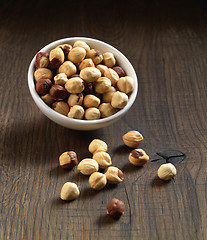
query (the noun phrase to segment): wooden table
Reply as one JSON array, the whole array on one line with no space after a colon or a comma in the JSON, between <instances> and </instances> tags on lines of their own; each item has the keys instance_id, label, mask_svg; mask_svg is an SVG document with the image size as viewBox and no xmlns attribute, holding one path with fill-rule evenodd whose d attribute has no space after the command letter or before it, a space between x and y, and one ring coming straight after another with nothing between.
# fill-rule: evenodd
<instances>
[{"instance_id":1,"label":"wooden table","mask_svg":"<svg viewBox=\"0 0 207 240\"><path fill-rule=\"evenodd\" d=\"M11 1L3 2L0 9L0 58L1 120L0 163L0 239L16 239L71 239L79 240L96 239L153 239L186 240L207 239L207 158L207 107L207 21L204 16L202 4L198 1L172 1L168 3L164 1L128 1L124 3L113 1L78 1L56 2L52 4L48 1ZM55 40L72 36L85 36L102 40L116 47L130 60L136 71L139 81L139 92L135 103L129 112L122 119L110 126L99 130L86 132L69 130L54 123L42 114L31 98L27 84L27 71L32 57L45 45ZM70 171L65 171L59 167L58 157L63 151L72 150L77 152L79 160L91 156L88 150L88 145L95 138L100 138L108 144L113 164L124 172L125 179L120 185L108 186L99 192L90 189L87 177L79 173L76 168ZM144 135L144 140L139 147L146 150L152 160L156 158L158 153L168 149L179 150L187 155L183 161L176 162L177 174L174 181L164 182L157 179L157 170L163 161L151 161L140 169L128 163L128 155L131 150L123 145L122 135L133 129L140 131ZM75 182L79 186L81 194L77 200L67 203L60 200L59 196L62 185L67 181ZM118 220L114 220L106 215L106 204L114 197L122 200L126 207L125 214Z\"/></svg>"}]
</instances>

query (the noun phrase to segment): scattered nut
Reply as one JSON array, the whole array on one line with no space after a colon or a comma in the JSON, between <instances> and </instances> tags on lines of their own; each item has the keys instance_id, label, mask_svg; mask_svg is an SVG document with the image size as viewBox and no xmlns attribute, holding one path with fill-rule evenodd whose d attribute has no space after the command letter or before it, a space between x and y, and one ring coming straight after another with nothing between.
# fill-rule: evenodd
<instances>
[{"instance_id":1,"label":"scattered nut","mask_svg":"<svg viewBox=\"0 0 207 240\"><path fill-rule=\"evenodd\" d=\"M99 172L94 172L89 178L89 183L91 187L92 188L96 190L100 190L104 188L107 182L106 177L105 175Z\"/></svg>"},{"instance_id":2,"label":"scattered nut","mask_svg":"<svg viewBox=\"0 0 207 240\"><path fill-rule=\"evenodd\" d=\"M128 94L132 92L134 88L134 81L131 77L127 76L119 78L118 83L117 81L117 86L120 91L125 93Z\"/></svg>"},{"instance_id":3,"label":"scattered nut","mask_svg":"<svg viewBox=\"0 0 207 240\"><path fill-rule=\"evenodd\" d=\"M84 85L83 80L79 77L75 77L71 78L67 81L65 85L65 89L70 93L81 93L84 89L85 86Z\"/></svg>"},{"instance_id":4,"label":"scattered nut","mask_svg":"<svg viewBox=\"0 0 207 240\"><path fill-rule=\"evenodd\" d=\"M174 178L177 172L177 171L174 165L170 163L165 163L167 164L162 164L159 168L157 173L159 178L163 180L167 180L166 181L171 179Z\"/></svg>"},{"instance_id":5,"label":"scattered nut","mask_svg":"<svg viewBox=\"0 0 207 240\"><path fill-rule=\"evenodd\" d=\"M67 75L64 73L61 73L57 74L54 78L55 85L56 84L61 85L65 85L65 84L68 80Z\"/></svg>"},{"instance_id":6,"label":"scattered nut","mask_svg":"<svg viewBox=\"0 0 207 240\"><path fill-rule=\"evenodd\" d=\"M54 99L59 100L63 100L67 98L68 97L68 93L64 87L60 85L53 85L50 89L49 93Z\"/></svg>"},{"instance_id":7,"label":"scattered nut","mask_svg":"<svg viewBox=\"0 0 207 240\"><path fill-rule=\"evenodd\" d=\"M120 77L125 77L126 75L125 71L119 66L116 66L112 68L115 72L116 70L116 72L119 76Z\"/></svg>"},{"instance_id":8,"label":"scattered nut","mask_svg":"<svg viewBox=\"0 0 207 240\"><path fill-rule=\"evenodd\" d=\"M111 82L108 78L104 77L100 77L95 83L95 91L98 93L102 94L107 92L111 86Z\"/></svg>"},{"instance_id":9,"label":"scattered nut","mask_svg":"<svg viewBox=\"0 0 207 240\"><path fill-rule=\"evenodd\" d=\"M83 69L80 72L80 77L87 82L93 82L97 81L98 78L101 77L101 73L97 68L93 67L87 67Z\"/></svg>"},{"instance_id":10,"label":"scattered nut","mask_svg":"<svg viewBox=\"0 0 207 240\"><path fill-rule=\"evenodd\" d=\"M64 62L65 57L64 53L62 49L58 47L55 47L57 48L51 50L49 56L49 62L50 60L49 66L50 68L55 69L59 68L62 63Z\"/></svg>"},{"instance_id":11,"label":"scattered nut","mask_svg":"<svg viewBox=\"0 0 207 240\"><path fill-rule=\"evenodd\" d=\"M75 105L71 107L69 112L68 115L69 118L79 119L83 119L84 115L84 111L83 107L78 105Z\"/></svg>"},{"instance_id":12,"label":"scattered nut","mask_svg":"<svg viewBox=\"0 0 207 240\"><path fill-rule=\"evenodd\" d=\"M113 107L112 107L111 103L103 103L99 106L99 110L101 114L102 119L103 118L108 117L114 114L119 110L117 109Z\"/></svg>"},{"instance_id":13,"label":"scattered nut","mask_svg":"<svg viewBox=\"0 0 207 240\"><path fill-rule=\"evenodd\" d=\"M78 40L74 43L73 47L81 47L85 49L87 51L91 50L90 49L89 45L85 42L80 40Z\"/></svg>"},{"instance_id":14,"label":"scattered nut","mask_svg":"<svg viewBox=\"0 0 207 240\"><path fill-rule=\"evenodd\" d=\"M99 65L96 65L96 68L100 70L101 74L101 76L104 76L105 69L106 70L109 68L106 66L101 64L97 64Z\"/></svg>"},{"instance_id":15,"label":"scattered nut","mask_svg":"<svg viewBox=\"0 0 207 240\"><path fill-rule=\"evenodd\" d=\"M87 51L86 58L91 58L96 65L100 63L101 61L102 63L103 57L103 56L101 52L96 49L89 49L91 50Z\"/></svg>"},{"instance_id":16,"label":"scattered nut","mask_svg":"<svg viewBox=\"0 0 207 240\"><path fill-rule=\"evenodd\" d=\"M50 105L55 102L55 99L50 96L50 94L45 94L47 95L41 96L41 98L48 106L52 106Z\"/></svg>"},{"instance_id":17,"label":"scattered nut","mask_svg":"<svg viewBox=\"0 0 207 240\"><path fill-rule=\"evenodd\" d=\"M106 178L107 178L107 182L113 184L117 184L123 181L124 180L124 176L122 171L119 168L111 166L107 168L105 172Z\"/></svg>"},{"instance_id":18,"label":"scattered nut","mask_svg":"<svg viewBox=\"0 0 207 240\"><path fill-rule=\"evenodd\" d=\"M108 153L104 152L98 152L93 155L93 159L99 164L100 168L105 169L111 165L112 164L110 155Z\"/></svg>"},{"instance_id":19,"label":"scattered nut","mask_svg":"<svg viewBox=\"0 0 207 240\"><path fill-rule=\"evenodd\" d=\"M76 63L80 63L85 58L86 54L86 50L84 48L80 47L76 47L72 48L68 55L68 58L71 62Z\"/></svg>"},{"instance_id":20,"label":"scattered nut","mask_svg":"<svg viewBox=\"0 0 207 240\"><path fill-rule=\"evenodd\" d=\"M66 182L63 186L61 190L60 197L63 200L70 201L75 199L78 198L78 197L80 193L80 192L76 184L71 182Z\"/></svg>"},{"instance_id":21,"label":"scattered nut","mask_svg":"<svg viewBox=\"0 0 207 240\"><path fill-rule=\"evenodd\" d=\"M138 166L142 166L148 162L149 161L149 157L144 150L140 149L135 149L131 151L129 155L129 160L133 165Z\"/></svg>"},{"instance_id":22,"label":"scattered nut","mask_svg":"<svg viewBox=\"0 0 207 240\"><path fill-rule=\"evenodd\" d=\"M83 94L81 93L73 93L75 94L70 94L70 95L67 101L69 106L79 105L81 106L83 102Z\"/></svg>"},{"instance_id":23,"label":"scattered nut","mask_svg":"<svg viewBox=\"0 0 207 240\"><path fill-rule=\"evenodd\" d=\"M82 174L87 175L91 175L93 173L98 171L99 169L99 167L98 163L94 160L89 158L85 158L87 159L83 159L78 165L78 168L77 168Z\"/></svg>"},{"instance_id":24,"label":"scattered nut","mask_svg":"<svg viewBox=\"0 0 207 240\"><path fill-rule=\"evenodd\" d=\"M104 103L111 103L111 101L113 93L117 92L116 91L116 90L112 85L108 90L108 92L107 92L102 95L102 99Z\"/></svg>"},{"instance_id":25,"label":"scattered nut","mask_svg":"<svg viewBox=\"0 0 207 240\"><path fill-rule=\"evenodd\" d=\"M115 71L111 68L107 68L109 69L105 70L104 75L106 77L109 79L110 79L111 83L112 86L116 86L117 83L119 79L119 75L115 72L117 71Z\"/></svg>"},{"instance_id":26,"label":"scattered nut","mask_svg":"<svg viewBox=\"0 0 207 240\"><path fill-rule=\"evenodd\" d=\"M49 64L49 54L45 52L40 52L36 55L36 59L35 64L36 68L47 68Z\"/></svg>"},{"instance_id":27,"label":"scattered nut","mask_svg":"<svg viewBox=\"0 0 207 240\"><path fill-rule=\"evenodd\" d=\"M108 67L112 67L116 64L116 60L113 53L107 52L103 54L103 63Z\"/></svg>"},{"instance_id":28,"label":"scattered nut","mask_svg":"<svg viewBox=\"0 0 207 240\"><path fill-rule=\"evenodd\" d=\"M89 153L90 151L93 155L94 154L98 152L107 152L108 148L106 143L103 141L99 139L94 139L89 145Z\"/></svg>"},{"instance_id":29,"label":"scattered nut","mask_svg":"<svg viewBox=\"0 0 207 240\"><path fill-rule=\"evenodd\" d=\"M67 77L69 77L77 72L77 69L75 65L70 61L65 61L58 69L57 73L65 73Z\"/></svg>"},{"instance_id":30,"label":"scattered nut","mask_svg":"<svg viewBox=\"0 0 207 240\"><path fill-rule=\"evenodd\" d=\"M44 68L38 68L34 73L34 77L37 83L40 79L52 79L53 75L52 71L50 69Z\"/></svg>"},{"instance_id":31,"label":"scattered nut","mask_svg":"<svg viewBox=\"0 0 207 240\"><path fill-rule=\"evenodd\" d=\"M36 90L38 94L42 96L47 94L49 92L50 88L52 85L52 83L50 79L40 79L36 84Z\"/></svg>"},{"instance_id":32,"label":"scattered nut","mask_svg":"<svg viewBox=\"0 0 207 240\"><path fill-rule=\"evenodd\" d=\"M107 205L107 214L112 217L116 219L117 218L121 217L124 214L125 210L125 206L123 202L122 201L115 198L113 198Z\"/></svg>"},{"instance_id":33,"label":"scattered nut","mask_svg":"<svg viewBox=\"0 0 207 240\"><path fill-rule=\"evenodd\" d=\"M74 168L77 164L78 162L77 158L77 154L73 151L68 151L63 153L62 153L59 158L59 162L61 167L66 169L70 169Z\"/></svg>"},{"instance_id":34,"label":"scattered nut","mask_svg":"<svg viewBox=\"0 0 207 240\"><path fill-rule=\"evenodd\" d=\"M85 115L85 119L90 120L95 120L100 119L101 113L100 115L100 111L96 108L92 107L87 109L86 108Z\"/></svg>"},{"instance_id":35,"label":"scattered nut","mask_svg":"<svg viewBox=\"0 0 207 240\"><path fill-rule=\"evenodd\" d=\"M111 103L112 107L120 109L124 108L126 106L128 102L128 97L125 93L118 91L116 91L112 96Z\"/></svg>"},{"instance_id":36,"label":"scattered nut","mask_svg":"<svg viewBox=\"0 0 207 240\"><path fill-rule=\"evenodd\" d=\"M95 67L94 63L93 63L92 59L84 59L80 64L78 68L79 68L80 71L85 68L88 67Z\"/></svg>"},{"instance_id":37,"label":"scattered nut","mask_svg":"<svg viewBox=\"0 0 207 240\"><path fill-rule=\"evenodd\" d=\"M62 101L56 101L58 102L54 102L52 105L52 108L57 112L65 116L67 116L69 112L69 107L67 103Z\"/></svg>"},{"instance_id":38,"label":"scattered nut","mask_svg":"<svg viewBox=\"0 0 207 240\"><path fill-rule=\"evenodd\" d=\"M134 148L138 146L143 140L143 138L142 134L137 131L133 130L134 131L130 131L128 132L122 137L125 144L126 145L132 148Z\"/></svg>"},{"instance_id":39,"label":"scattered nut","mask_svg":"<svg viewBox=\"0 0 207 240\"><path fill-rule=\"evenodd\" d=\"M95 107L96 108L98 107L100 103L100 99L94 95L90 94L85 96L83 101L83 105L87 108Z\"/></svg>"}]
</instances>

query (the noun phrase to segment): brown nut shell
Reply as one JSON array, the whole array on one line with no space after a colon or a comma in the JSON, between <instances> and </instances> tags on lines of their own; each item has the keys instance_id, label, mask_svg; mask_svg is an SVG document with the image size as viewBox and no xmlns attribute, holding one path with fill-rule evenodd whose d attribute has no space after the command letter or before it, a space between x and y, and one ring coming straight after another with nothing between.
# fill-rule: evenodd
<instances>
[{"instance_id":1,"label":"brown nut shell","mask_svg":"<svg viewBox=\"0 0 207 240\"><path fill-rule=\"evenodd\" d=\"M50 88L52 85L52 83L50 79L41 79L36 83L36 87L35 85L37 93L42 96L47 94L49 92Z\"/></svg>"},{"instance_id":2,"label":"brown nut shell","mask_svg":"<svg viewBox=\"0 0 207 240\"><path fill-rule=\"evenodd\" d=\"M68 151L63 153L62 153L59 158L59 162L61 167L65 169L71 169L75 167L78 163L77 154L73 151Z\"/></svg>"},{"instance_id":3,"label":"brown nut shell","mask_svg":"<svg viewBox=\"0 0 207 240\"><path fill-rule=\"evenodd\" d=\"M119 66L115 66L112 68L115 72L116 70L116 72L119 76L120 77L125 77L126 75L125 71L123 70L124 69Z\"/></svg>"},{"instance_id":4,"label":"brown nut shell","mask_svg":"<svg viewBox=\"0 0 207 240\"><path fill-rule=\"evenodd\" d=\"M63 86L59 85L53 85L50 89L49 93L54 99L59 100L63 100L67 98L68 97L68 93L67 91Z\"/></svg>"},{"instance_id":5,"label":"brown nut shell","mask_svg":"<svg viewBox=\"0 0 207 240\"><path fill-rule=\"evenodd\" d=\"M117 218L121 217L124 213L125 211L125 207L124 203L121 200L114 198L107 204L107 214L112 217L116 219Z\"/></svg>"}]
</instances>

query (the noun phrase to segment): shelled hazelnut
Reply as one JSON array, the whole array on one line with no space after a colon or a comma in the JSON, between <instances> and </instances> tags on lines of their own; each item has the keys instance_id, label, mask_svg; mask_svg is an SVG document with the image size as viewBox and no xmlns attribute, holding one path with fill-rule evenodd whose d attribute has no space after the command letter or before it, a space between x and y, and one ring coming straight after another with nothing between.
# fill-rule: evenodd
<instances>
[{"instance_id":1,"label":"shelled hazelnut","mask_svg":"<svg viewBox=\"0 0 207 240\"><path fill-rule=\"evenodd\" d=\"M51 70L47 68L38 68L34 73L34 77L37 83L40 79L52 79L53 75L53 74Z\"/></svg>"},{"instance_id":2,"label":"shelled hazelnut","mask_svg":"<svg viewBox=\"0 0 207 240\"><path fill-rule=\"evenodd\" d=\"M88 67L95 67L94 63L93 63L92 59L84 59L80 64L78 67L80 71L85 68Z\"/></svg>"},{"instance_id":3,"label":"shelled hazelnut","mask_svg":"<svg viewBox=\"0 0 207 240\"><path fill-rule=\"evenodd\" d=\"M97 66L96 64L96 68L100 70L101 74L101 76L104 76L104 72L108 69L108 67L102 64L98 64Z\"/></svg>"},{"instance_id":4,"label":"shelled hazelnut","mask_svg":"<svg viewBox=\"0 0 207 240\"><path fill-rule=\"evenodd\" d=\"M107 168L105 172L106 178L107 178L107 182L113 184L117 184L123 181L124 180L124 176L122 171L119 168L111 166Z\"/></svg>"},{"instance_id":5,"label":"shelled hazelnut","mask_svg":"<svg viewBox=\"0 0 207 240\"><path fill-rule=\"evenodd\" d=\"M83 105L87 108L95 107L96 108L98 107L100 103L100 99L94 95L90 94L85 96L83 101Z\"/></svg>"},{"instance_id":6,"label":"shelled hazelnut","mask_svg":"<svg viewBox=\"0 0 207 240\"><path fill-rule=\"evenodd\" d=\"M82 174L87 175L91 175L93 173L98 171L99 170L99 166L97 162L94 160L89 158L85 158L87 159L84 159L81 161L80 162L78 165L78 169Z\"/></svg>"},{"instance_id":7,"label":"shelled hazelnut","mask_svg":"<svg viewBox=\"0 0 207 240\"><path fill-rule=\"evenodd\" d=\"M84 89L85 85L84 87L84 83L83 80L79 77L74 77L72 78L71 78L67 81L65 85L65 89L70 93L77 93L75 94L81 93Z\"/></svg>"},{"instance_id":8,"label":"shelled hazelnut","mask_svg":"<svg viewBox=\"0 0 207 240\"><path fill-rule=\"evenodd\" d=\"M67 102L70 107L75 105L79 105L81 106L83 102L83 94L81 93L72 93L68 98Z\"/></svg>"},{"instance_id":9,"label":"shelled hazelnut","mask_svg":"<svg viewBox=\"0 0 207 240\"><path fill-rule=\"evenodd\" d=\"M98 107L100 108L98 108L101 114L102 119L103 118L111 116L117 112L119 110L117 109L113 107L112 107L111 103L103 103Z\"/></svg>"},{"instance_id":10,"label":"shelled hazelnut","mask_svg":"<svg viewBox=\"0 0 207 240\"><path fill-rule=\"evenodd\" d=\"M125 144L126 145L129 147L134 148L138 146L143 140L144 139L141 133L137 132L139 131L131 130L133 131L130 131L123 135L123 137L122 137Z\"/></svg>"},{"instance_id":11,"label":"shelled hazelnut","mask_svg":"<svg viewBox=\"0 0 207 240\"><path fill-rule=\"evenodd\" d=\"M36 68L47 68L49 64L49 54L45 52L39 52L36 56L35 64Z\"/></svg>"},{"instance_id":12,"label":"shelled hazelnut","mask_svg":"<svg viewBox=\"0 0 207 240\"><path fill-rule=\"evenodd\" d=\"M91 50L90 49L89 45L85 42L80 40L78 40L74 43L73 47L81 47L85 49L87 51Z\"/></svg>"},{"instance_id":13,"label":"shelled hazelnut","mask_svg":"<svg viewBox=\"0 0 207 240\"><path fill-rule=\"evenodd\" d=\"M108 78L104 77L100 77L100 79L99 77L95 83L95 91L100 94L106 93L109 89L111 86L111 82Z\"/></svg>"},{"instance_id":14,"label":"shelled hazelnut","mask_svg":"<svg viewBox=\"0 0 207 240\"><path fill-rule=\"evenodd\" d=\"M102 99L104 103L111 103L111 101L113 93L117 92L116 91L116 90L112 85L108 90L107 92L102 95Z\"/></svg>"},{"instance_id":15,"label":"shelled hazelnut","mask_svg":"<svg viewBox=\"0 0 207 240\"><path fill-rule=\"evenodd\" d=\"M95 120L100 119L101 114L100 113L99 109L92 107L85 110L85 119L90 120Z\"/></svg>"},{"instance_id":16,"label":"shelled hazelnut","mask_svg":"<svg viewBox=\"0 0 207 240\"><path fill-rule=\"evenodd\" d=\"M76 184L71 182L66 182L63 186L61 190L60 197L62 200L69 201L76 199L79 196L80 192Z\"/></svg>"},{"instance_id":17,"label":"shelled hazelnut","mask_svg":"<svg viewBox=\"0 0 207 240\"><path fill-rule=\"evenodd\" d=\"M104 188L107 183L107 181L106 176L102 173L98 172L94 172L89 178L89 183L91 187L92 188L96 190L100 190Z\"/></svg>"},{"instance_id":18,"label":"shelled hazelnut","mask_svg":"<svg viewBox=\"0 0 207 240\"><path fill-rule=\"evenodd\" d=\"M177 171L174 165L170 163L165 163L167 164L162 164L159 168L157 173L159 178L166 181L170 180L175 177L175 176L177 172Z\"/></svg>"},{"instance_id":19,"label":"shelled hazelnut","mask_svg":"<svg viewBox=\"0 0 207 240\"><path fill-rule=\"evenodd\" d=\"M69 118L79 119L83 119L84 115L84 110L82 106L79 105L75 105L71 107L69 112L68 115Z\"/></svg>"},{"instance_id":20,"label":"shelled hazelnut","mask_svg":"<svg viewBox=\"0 0 207 240\"><path fill-rule=\"evenodd\" d=\"M98 152L93 155L93 159L99 164L100 168L105 169L111 165L112 164L110 155L108 153L104 152Z\"/></svg>"},{"instance_id":21,"label":"shelled hazelnut","mask_svg":"<svg viewBox=\"0 0 207 240\"><path fill-rule=\"evenodd\" d=\"M149 157L143 149L135 149L131 151L129 155L129 160L133 165L138 166L142 166L148 162L149 161Z\"/></svg>"},{"instance_id":22,"label":"shelled hazelnut","mask_svg":"<svg viewBox=\"0 0 207 240\"><path fill-rule=\"evenodd\" d=\"M118 91L116 91L112 96L111 103L112 107L120 109L122 109L127 105L128 101L128 97L125 93Z\"/></svg>"},{"instance_id":23,"label":"shelled hazelnut","mask_svg":"<svg viewBox=\"0 0 207 240\"><path fill-rule=\"evenodd\" d=\"M55 85L56 84L61 85L65 85L65 84L68 80L67 75L64 73L61 73L57 74L54 78Z\"/></svg>"},{"instance_id":24,"label":"shelled hazelnut","mask_svg":"<svg viewBox=\"0 0 207 240\"><path fill-rule=\"evenodd\" d=\"M113 53L107 52L103 54L103 63L108 67L112 67L116 64L116 60Z\"/></svg>"},{"instance_id":25,"label":"shelled hazelnut","mask_svg":"<svg viewBox=\"0 0 207 240\"><path fill-rule=\"evenodd\" d=\"M64 62L65 57L64 53L62 49L58 47L55 47L57 48L51 50L49 56L49 62L50 60L49 66L50 68L55 69L59 68L62 63Z\"/></svg>"},{"instance_id":26,"label":"shelled hazelnut","mask_svg":"<svg viewBox=\"0 0 207 240\"><path fill-rule=\"evenodd\" d=\"M119 80L117 82L117 87L120 91L125 93L127 94L131 93L134 89L134 81L131 77L127 76L119 78Z\"/></svg>"},{"instance_id":27,"label":"shelled hazelnut","mask_svg":"<svg viewBox=\"0 0 207 240\"><path fill-rule=\"evenodd\" d=\"M104 75L106 77L109 79L110 79L111 83L112 86L116 86L117 82L118 82L119 78L118 74L115 72L117 71L115 71L111 68L107 68L109 69L105 70Z\"/></svg>"},{"instance_id":28,"label":"shelled hazelnut","mask_svg":"<svg viewBox=\"0 0 207 240\"><path fill-rule=\"evenodd\" d=\"M83 69L80 72L80 76L84 81L89 82L93 82L97 81L98 78L101 77L101 73L97 68L93 67L87 67Z\"/></svg>"},{"instance_id":29,"label":"shelled hazelnut","mask_svg":"<svg viewBox=\"0 0 207 240\"><path fill-rule=\"evenodd\" d=\"M75 65L70 61L66 61L58 68L57 73L65 73L67 77L69 77L77 72L77 69Z\"/></svg>"},{"instance_id":30,"label":"shelled hazelnut","mask_svg":"<svg viewBox=\"0 0 207 240\"><path fill-rule=\"evenodd\" d=\"M65 116L67 116L69 112L69 107L67 103L63 101L57 101L52 104L52 108L57 112Z\"/></svg>"},{"instance_id":31,"label":"shelled hazelnut","mask_svg":"<svg viewBox=\"0 0 207 240\"><path fill-rule=\"evenodd\" d=\"M75 167L78 163L77 154L73 151L68 151L63 153L62 153L59 158L59 162L61 167L65 169L71 169Z\"/></svg>"},{"instance_id":32,"label":"shelled hazelnut","mask_svg":"<svg viewBox=\"0 0 207 240\"><path fill-rule=\"evenodd\" d=\"M91 50L87 51L86 58L91 58L93 61L95 65L96 65L102 62L103 58L103 56L101 52L99 50L95 49L89 49Z\"/></svg>"},{"instance_id":33,"label":"shelled hazelnut","mask_svg":"<svg viewBox=\"0 0 207 240\"><path fill-rule=\"evenodd\" d=\"M113 198L107 205L107 214L112 217L116 219L117 218L121 217L124 214L125 210L125 206L123 202L122 201L115 198Z\"/></svg>"},{"instance_id":34,"label":"shelled hazelnut","mask_svg":"<svg viewBox=\"0 0 207 240\"><path fill-rule=\"evenodd\" d=\"M68 55L68 60L69 60L74 63L80 63L85 58L86 54L86 50L84 48L80 47L76 47L72 48Z\"/></svg>"},{"instance_id":35,"label":"shelled hazelnut","mask_svg":"<svg viewBox=\"0 0 207 240\"><path fill-rule=\"evenodd\" d=\"M51 97L49 93L43 96L41 96L41 98L48 106L52 106L50 105L55 102L55 99Z\"/></svg>"},{"instance_id":36,"label":"shelled hazelnut","mask_svg":"<svg viewBox=\"0 0 207 240\"><path fill-rule=\"evenodd\" d=\"M94 154L98 152L107 152L108 148L106 143L103 141L99 139L94 139L89 145L89 153L90 151L93 155Z\"/></svg>"}]
</instances>

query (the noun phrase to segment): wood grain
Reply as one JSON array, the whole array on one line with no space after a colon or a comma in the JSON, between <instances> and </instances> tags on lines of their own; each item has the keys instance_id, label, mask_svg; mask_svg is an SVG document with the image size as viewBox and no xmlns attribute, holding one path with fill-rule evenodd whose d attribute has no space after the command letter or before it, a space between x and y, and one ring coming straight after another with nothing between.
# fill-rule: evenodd
<instances>
[{"instance_id":1,"label":"wood grain","mask_svg":"<svg viewBox=\"0 0 207 240\"><path fill-rule=\"evenodd\" d=\"M0 11L0 67L0 100L1 104L0 127L1 136L0 147L0 239L85 239L134 239L205 240L207 235L207 187L206 182L207 163L206 159L207 151L207 80L207 21L203 14L203 4L198 1L174 1L170 3L163 1L142 1L112 2L107 0L103 2L89 1L61 2L13 0L3 1ZM131 110L118 122L108 127L95 131L83 132L66 129L50 121L38 109L30 96L27 84L27 72L29 64L34 54L45 45L54 40L71 36L85 36L102 40L116 47L130 60L136 71L139 81L139 91L137 99ZM123 170L126 179L117 186L108 186L100 192L96 192L89 188L88 177L79 174L76 169L65 171L58 166L58 156L66 150L73 150L77 152L79 160L89 156L88 145L95 138L100 138L107 142L112 159L113 164ZM182 163L176 164L178 173L174 181L162 182L155 175L161 163L152 161L142 168L131 166L128 161L129 148L123 146L122 135L131 129L138 129L146 138L140 146L153 158L155 153L168 149L176 149L185 153L187 157ZM64 203L59 199L60 189L66 181L76 182L81 192L79 199L69 203ZM117 222L106 215L106 204L114 197L121 199L126 204L126 212Z\"/></svg>"}]
</instances>

